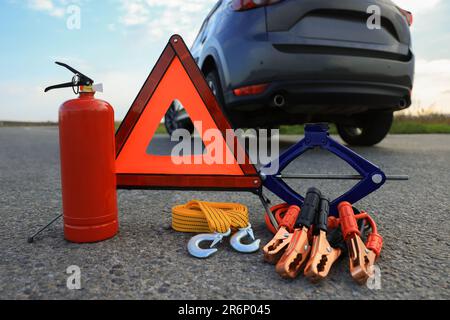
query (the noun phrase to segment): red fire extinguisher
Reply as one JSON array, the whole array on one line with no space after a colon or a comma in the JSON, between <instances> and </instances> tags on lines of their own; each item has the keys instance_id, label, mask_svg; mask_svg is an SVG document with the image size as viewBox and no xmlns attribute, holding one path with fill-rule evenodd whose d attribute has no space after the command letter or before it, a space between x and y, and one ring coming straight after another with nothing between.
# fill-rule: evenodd
<instances>
[{"instance_id":1,"label":"red fire extinguisher","mask_svg":"<svg viewBox=\"0 0 450 320\"><path fill-rule=\"evenodd\" d=\"M71 67L63 63L55 62L71 71L75 74L71 82L49 87L44 92L54 89L72 87L75 93L80 95L77 99L70 100L62 104L59 111L59 125L62 187L64 227L65 238L69 241L77 243L88 243L102 241L113 237L118 233L118 218L115 164L114 111L110 104L94 97L96 89L94 81Z\"/></svg>"}]
</instances>

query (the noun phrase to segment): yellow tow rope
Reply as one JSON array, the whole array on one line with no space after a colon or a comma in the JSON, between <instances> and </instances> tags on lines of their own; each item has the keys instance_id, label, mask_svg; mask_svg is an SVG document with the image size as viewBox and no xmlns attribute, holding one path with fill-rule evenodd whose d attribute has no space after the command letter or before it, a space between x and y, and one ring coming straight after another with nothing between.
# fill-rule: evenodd
<instances>
[{"instance_id":1,"label":"yellow tow rope","mask_svg":"<svg viewBox=\"0 0 450 320\"><path fill-rule=\"evenodd\" d=\"M236 229L234 230L245 228L249 225L249 219L248 208L244 205L232 203L227 203L205 202L194 200L186 204L174 207L172 210L172 225L173 229L179 232L194 233L212 233L216 232L221 233L225 233L231 229Z\"/></svg>"}]
</instances>

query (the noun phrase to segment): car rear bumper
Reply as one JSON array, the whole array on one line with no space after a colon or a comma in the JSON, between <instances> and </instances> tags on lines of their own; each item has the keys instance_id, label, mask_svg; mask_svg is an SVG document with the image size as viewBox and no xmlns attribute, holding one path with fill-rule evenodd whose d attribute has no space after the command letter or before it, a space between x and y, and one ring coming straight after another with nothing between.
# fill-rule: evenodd
<instances>
[{"instance_id":1,"label":"car rear bumper","mask_svg":"<svg viewBox=\"0 0 450 320\"><path fill-rule=\"evenodd\" d=\"M274 106L274 96L279 95L284 95L287 104L282 108L289 113L340 113L351 114L364 112L370 110L399 110L409 107L411 103L411 93L414 75L414 56L411 52L406 56L360 49L354 50L320 47L301 48L294 46L290 46L288 52L286 47L282 50L270 44L271 50L258 50L253 52L270 52L259 57L254 55L250 64L259 63L259 68L249 68L252 72L248 74L231 71L231 74L240 75L241 79L235 77L225 93L225 100L228 108L243 111L250 111ZM237 97L232 90L236 88L263 83L269 84L268 88L260 95ZM242 61L238 63L230 63L229 68L242 68Z\"/></svg>"},{"instance_id":2,"label":"car rear bumper","mask_svg":"<svg viewBox=\"0 0 450 320\"><path fill-rule=\"evenodd\" d=\"M383 83L369 82L335 81L329 81L305 80L303 81L277 81L271 83L264 93L256 96L234 97L232 102L227 103L228 108L238 111L255 111L265 109L275 110L280 109L290 114L346 114L348 115L362 113L369 111L396 111L404 109L411 105L410 87Z\"/></svg>"}]
</instances>

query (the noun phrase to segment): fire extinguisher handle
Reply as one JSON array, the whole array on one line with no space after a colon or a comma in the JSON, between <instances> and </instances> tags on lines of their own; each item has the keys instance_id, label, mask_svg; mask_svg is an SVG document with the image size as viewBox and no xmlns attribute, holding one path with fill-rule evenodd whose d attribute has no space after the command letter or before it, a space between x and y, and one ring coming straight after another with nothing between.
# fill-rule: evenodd
<instances>
[{"instance_id":1,"label":"fire extinguisher handle","mask_svg":"<svg viewBox=\"0 0 450 320\"><path fill-rule=\"evenodd\" d=\"M54 62L58 65L64 67L70 71L75 74L74 75L72 81L70 82L65 83L52 86L48 87L43 92L47 92L51 90L56 89L72 87L72 88L80 86L89 86L93 85L94 82L95 81L85 75L72 67L64 63L60 62Z\"/></svg>"},{"instance_id":2,"label":"fire extinguisher handle","mask_svg":"<svg viewBox=\"0 0 450 320\"><path fill-rule=\"evenodd\" d=\"M46 88L45 88L44 92L47 92L51 90L63 88L67 88L76 86L77 85L73 82L69 82L67 83L66 83L50 86Z\"/></svg>"},{"instance_id":3,"label":"fire extinguisher handle","mask_svg":"<svg viewBox=\"0 0 450 320\"><path fill-rule=\"evenodd\" d=\"M77 75L80 77L80 81L84 81L89 82L88 84L84 84L84 85L88 85L94 83L94 80L93 80L85 75L79 71L75 69L67 64L60 62L55 62L56 64L66 68L70 71L76 75Z\"/></svg>"}]
</instances>

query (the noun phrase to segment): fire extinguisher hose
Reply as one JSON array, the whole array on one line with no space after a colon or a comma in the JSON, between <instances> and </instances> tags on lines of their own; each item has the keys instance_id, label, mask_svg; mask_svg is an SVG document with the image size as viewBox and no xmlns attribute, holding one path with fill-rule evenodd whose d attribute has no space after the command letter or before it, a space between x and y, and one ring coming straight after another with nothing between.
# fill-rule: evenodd
<instances>
[{"instance_id":1,"label":"fire extinguisher hose","mask_svg":"<svg viewBox=\"0 0 450 320\"><path fill-rule=\"evenodd\" d=\"M231 229L235 230L247 227L249 224L249 219L248 208L244 205L233 203L201 202L203 201L193 200L186 204L173 207L172 212L172 225L173 229L179 232L192 233L214 233L212 232L225 233Z\"/></svg>"}]
</instances>

